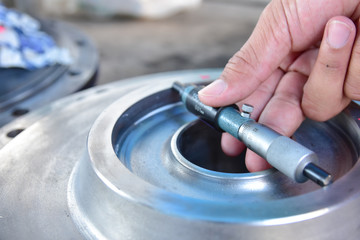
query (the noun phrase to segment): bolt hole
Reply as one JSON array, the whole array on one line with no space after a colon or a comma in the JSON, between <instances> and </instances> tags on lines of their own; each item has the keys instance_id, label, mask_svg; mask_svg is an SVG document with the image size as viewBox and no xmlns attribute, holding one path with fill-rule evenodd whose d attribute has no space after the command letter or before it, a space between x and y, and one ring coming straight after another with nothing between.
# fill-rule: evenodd
<instances>
[{"instance_id":1,"label":"bolt hole","mask_svg":"<svg viewBox=\"0 0 360 240\"><path fill-rule=\"evenodd\" d=\"M69 70L69 75L72 76L76 76L81 74L81 71L77 70Z\"/></svg>"},{"instance_id":2,"label":"bolt hole","mask_svg":"<svg viewBox=\"0 0 360 240\"><path fill-rule=\"evenodd\" d=\"M19 129L15 129L7 133L7 137L12 138L14 138L23 131L26 130L21 128Z\"/></svg>"},{"instance_id":3,"label":"bolt hole","mask_svg":"<svg viewBox=\"0 0 360 240\"><path fill-rule=\"evenodd\" d=\"M12 113L12 116L17 117L27 114L29 111L28 109L22 108L17 108L19 109L14 109Z\"/></svg>"},{"instance_id":4,"label":"bolt hole","mask_svg":"<svg viewBox=\"0 0 360 240\"><path fill-rule=\"evenodd\" d=\"M108 89L106 88L103 88L99 89L95 92L98 94L100 94L108 91Z\"/></svg>"},{"instance_id":5,"label":"bolt hole","mask_svg":"<svg viewBox=\"0 0 360 240\"><path fill-rule=\"evenodd\" d=\"M83 39L78 39L77 41L76 39L76 44L79 46L84 46L86 43L87 42Z\"/></svg>"}]
</instances>

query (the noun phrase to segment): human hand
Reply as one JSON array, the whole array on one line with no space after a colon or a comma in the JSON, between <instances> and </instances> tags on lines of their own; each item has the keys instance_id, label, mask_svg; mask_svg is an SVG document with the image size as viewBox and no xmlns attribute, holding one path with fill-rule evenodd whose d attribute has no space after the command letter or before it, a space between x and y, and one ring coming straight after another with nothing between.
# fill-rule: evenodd
<instances>
[{"instance_id":1,"label":"human hand","mask_svg":"<svg viewBox=\"0 0 360 240\"><path fill-rule=\"evenodd\" d=\"M228 62L220 78L199 92L199 98L205 104L216 107L237 103L246 103L254 106L253 118L286 136L291 136L300 125L305 117L318 121L325 121L339 113L350 103L351 99L360 100L360 45L359 32L356 37L356 31L360 29L359 19L360 13L360 1L344 0L319 0L315 1L305 0L300 1L292 0L273 0L264 10L253 33L245 44ZM243 151L244 145L228 134L224 134L221 143L224 152L229 155L236 155ZM246 155L246 165L250 172L267 169L271 166L255 153L248 151Z\"/></svg>"}]
</instances>

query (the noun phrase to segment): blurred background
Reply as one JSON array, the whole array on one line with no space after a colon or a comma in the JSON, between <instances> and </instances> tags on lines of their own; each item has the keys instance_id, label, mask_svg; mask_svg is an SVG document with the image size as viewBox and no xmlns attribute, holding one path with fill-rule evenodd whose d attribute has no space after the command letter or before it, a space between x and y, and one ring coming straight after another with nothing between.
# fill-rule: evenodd
<instances>
[{"instance_id":1,"label":"blurred background","mask_svg":"<svg viewBox=\"0 0 360 240\"><path fill-rule=\"evenodd\" d=\"M0 0L0 18L0 127L42 106L71 94L96 85L100 85L123 79L154 73L205 68L223 68L234 53L238 51L250 35L259 17L269 0L102 0Z\"/></svg>"},{"instance_id":2,"label":"blurred background","mask_svg":"<svg viewBox=\"0 0 360 240\"><path fill-rule=\"evenodd\" d=\"M47 18L56 19L70 23L82 31L94 42L99 54L99 70L96 84L102 84L125 78L152 73L186 69L209 68L223 68L228 60L244 43L251 33L261 12L268 2L268 0L172 0L108 0L102 1L86 0L2 0L3 4L39 18Z\"/></svg>"}]
</instances>

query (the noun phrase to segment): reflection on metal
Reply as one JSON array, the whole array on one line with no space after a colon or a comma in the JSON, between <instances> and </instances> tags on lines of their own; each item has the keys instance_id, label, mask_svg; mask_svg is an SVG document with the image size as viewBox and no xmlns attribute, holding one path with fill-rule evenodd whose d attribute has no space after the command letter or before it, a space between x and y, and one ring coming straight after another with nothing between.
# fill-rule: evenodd
<instances>
[{"instance_id":1,"label":"reflection on metal","mask_svg":"<svg viewBox=\"0 0 360 240\"><path fill-rule=\"evenodd\" d=\"M0 88L0 126L1 126L26 113L40 106L47 104L52 101L93 85L95 81L98 62L97 52L92 42L83 34L79 30L68 24L62 22L49 20L41 22L43 30L49 34L54 38L58 45L69 50L73 60L72 66L66 66L56 65L32 71L17 68L1 69L0 74L1 83Z\"/></svg>"},{"instance_id":2,"label":"reflection on metal","mask_svg":"<svg viewBox=\"0 0 360 240\"><path fill-rule=\"evenodd\" d=\"M202 82L206 74L208 80L215 79L221 72L216 70L199 70L146 76L91 89L66 98L0 129L0 139L3 145L0 151L0 211L1 219L0 230L2 239L77 239L81 238L96 239L357 239L359 234L360 188L358 184L360 178L359 153L360 139L359 126L360 108L354 103L347 110L325 124L306 120L294 136L297 141L315 151L319 155L320 165L333 173L335 181L332 185L322 188L311 182L297 184L274 169L250 174L243 166L224 158L226 164L220 163L224 156L212 142L197 136L212 136L213 141L219 141L219 135L199 122L192 122L195 118L184 109L177 94L170 90L172 82ZM6 141L8 132L20 128L25 129L11 141ZM204 139L199 143L196 139Z\"/></svg>"},{"instance_id":3,"label":"reflection on metal","mask_svg":"<svg viewBox=\"0 0 360 240\"><path fill-rule=\"evenodd\" d=\"M282 135L270 128L257 122L250 118L250 114L253 110L252 106L243 103L240 114L236 105L214 108L204 104L199 100L198 91L202 88L192 84L186 86L176 81L173 85L173 89L178 92L187 110L205 121L215 128L221 129L241 141L251 150L266 160L275 168L297 182L301 183L310 179L321 186L328 186L332 181L331 175L316 165L318 158L314 152L288 137ZM191 136L196 138L197 136Z\"/></svg>"}]
</instances>

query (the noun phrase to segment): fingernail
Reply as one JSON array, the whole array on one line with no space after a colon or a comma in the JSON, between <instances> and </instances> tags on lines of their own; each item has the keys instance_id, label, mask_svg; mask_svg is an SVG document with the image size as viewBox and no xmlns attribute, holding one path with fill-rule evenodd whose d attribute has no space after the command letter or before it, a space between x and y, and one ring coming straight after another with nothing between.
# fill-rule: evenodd
<instances>
[{"instance_id":1,"label":"fingernail","mask_svg":"<svg viewBox=\"0 0 360 240\"><path fill-rule=\"evenodd\" d=\"M327 41L330 46L331 47L337 49L344 47L347 43L352 29L347 24L340 21L335 20L330 23L328 31Z\"/></svg>"},{"instance_id":2,"label":"fingernail","mask_svg":"<svg viewBox=\"0 0 360 240\"><path fill-rule=\"evenodd\" d=\"M227 88L227 84L224 80L220 79L217 79L206 87L199 91L199 95L208 96L217 96L221 94Z\"/></svg>"}]
</instances>

